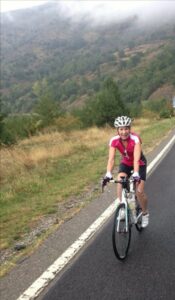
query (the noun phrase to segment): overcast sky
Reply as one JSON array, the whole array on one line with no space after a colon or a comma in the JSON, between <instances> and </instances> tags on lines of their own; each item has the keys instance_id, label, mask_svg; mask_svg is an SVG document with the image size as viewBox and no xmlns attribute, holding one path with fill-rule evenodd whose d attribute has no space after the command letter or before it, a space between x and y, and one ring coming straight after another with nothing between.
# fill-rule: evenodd
<instances>
[{"instance_id":1,"label":"overcast sky","mask_svg":"<svg viewBox=\"0 0 175 300\"><path fill-rule=\"evenodd\" d=\"M1 12L9 11L26 8L51 2L62 4L62 10L67 14L71 15L75 19L76 16L84 13L92 15L93 18L100 22L105 18L105 20L110 20L114 17L119 19L134 14L138 14L141 18L146 20L149 16L155 18L158 17L161 21L165 21L169 16L175 15L175 0L134 0L115 0L111 1L107 0L106 1L94 0L89 1L85 0L69 1L67 0L63 1L55 0L57 1L49 0L34 0L36 1L24 0L19 1L13 0L1 0Z\"/></svg>"},{"instance_id":2,"label":"overcast sky","mask_svg":"<svg viewBox=\"0 0 175 300\"><path fill-rule=\"evenodd\" d=\"M1 12L10 11L15 10L28 8L33 6L37 6L42 4L48 2L48 0L37 0L33 1L27 0L17 0L19 1L13 0L1 0Z\"/></svg>"}]
</instances>

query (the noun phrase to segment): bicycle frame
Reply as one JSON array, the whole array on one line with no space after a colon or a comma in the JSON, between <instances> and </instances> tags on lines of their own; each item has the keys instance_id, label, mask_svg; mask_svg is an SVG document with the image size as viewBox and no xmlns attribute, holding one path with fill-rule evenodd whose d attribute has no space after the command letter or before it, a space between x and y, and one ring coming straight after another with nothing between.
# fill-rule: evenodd
<instances>
[{"instance_id":1,"label":"bicycle frame","mask_svg":"<svg viewBox=\"0 0 175 300\"><path fill-rule=\"evenodd\" d=\"M128 224L129 224L128 220L128 216L127 211L129 211L129 215L131 216L131 224L136 224L138 220L142 214L142 212L137 216L134 214L129 205L129 199L131 195L131 193L133 194L135 201L135 208L136 206L136 194L135 185L135 181L132 176L129 178L125 177L121 177L121 180L110 180L110 182L115 183L119 183L123 186L122 187L121 204L124 204L125 209L125 213L126 219L125 218L126 226L126 230L128 230ZM129 190L128 187L128 183L129 185ZM119 224L118 222L118 226L119 228Z\"/></svg>"}]
</instances>

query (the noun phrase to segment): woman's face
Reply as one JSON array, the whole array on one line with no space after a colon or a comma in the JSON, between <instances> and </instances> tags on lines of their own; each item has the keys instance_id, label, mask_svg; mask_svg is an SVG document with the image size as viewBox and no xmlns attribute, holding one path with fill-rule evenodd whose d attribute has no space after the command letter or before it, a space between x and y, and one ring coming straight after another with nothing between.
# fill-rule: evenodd
<instances>
[{"instance_id":1,"label":"woman's face","mask_svg":"<svg viewBox=\"0 0 175 300\"><path fill-rule=\"evenodd\" d=\"M122 140L126 140L129 136L130 132L130 127L126 126L124 127L119 127L117 131L119 135Z\"/></svg>"}]
</instances>

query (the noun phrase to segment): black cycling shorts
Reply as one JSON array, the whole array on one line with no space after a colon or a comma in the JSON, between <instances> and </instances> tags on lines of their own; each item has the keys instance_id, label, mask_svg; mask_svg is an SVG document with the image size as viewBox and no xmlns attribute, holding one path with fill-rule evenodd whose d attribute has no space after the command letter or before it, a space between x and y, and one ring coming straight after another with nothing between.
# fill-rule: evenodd
<instances>
[{"instance_id":1,"label":"black cycling shorts","mask_svg":"<svg viewBox=\"0 0 175 300\"><path fill-rule=\"evenodd\" d=\"M126 164L121 163L119 166L119 170L118 173L119 173L123 172L127 174L129 178L131 175L131 171L133 171L133 166L130 166L132 167L126 165ZM139 173L141 180L147 181L146 180L146 170L147 166L146 164L144 165L139 167Z\"/></svg>"}]
</instances>

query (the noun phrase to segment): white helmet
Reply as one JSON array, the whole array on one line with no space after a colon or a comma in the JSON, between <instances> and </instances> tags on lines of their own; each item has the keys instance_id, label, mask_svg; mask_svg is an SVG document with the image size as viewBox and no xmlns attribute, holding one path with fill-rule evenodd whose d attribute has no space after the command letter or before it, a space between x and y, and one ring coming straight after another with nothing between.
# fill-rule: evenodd
<instances>
[{"instance_id":1,"label":"white helmet","mask_svg":"<svg viewBox=\"0 0 175 300\"><path fill-rule=\"evenodd\" d=\"M121 117L117 117L114 122L114 126L117 128L120 127L131 126L131 122L132 122L131 118L130 118L126 116L119 116Z\"/></svg>"}]
</instances>

